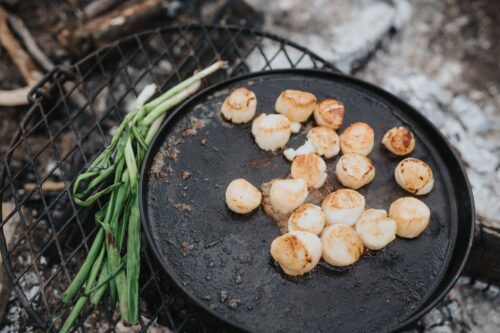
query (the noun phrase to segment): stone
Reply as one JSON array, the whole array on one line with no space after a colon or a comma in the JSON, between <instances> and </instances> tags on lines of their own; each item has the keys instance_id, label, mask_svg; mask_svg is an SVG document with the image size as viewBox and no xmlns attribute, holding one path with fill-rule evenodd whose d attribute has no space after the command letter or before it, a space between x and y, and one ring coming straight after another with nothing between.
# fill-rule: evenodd
<instances>
[{"instance_id":1,"label":"stone","mask_svg":"<svg viewBox=\"0 0 500 333\"><path fill-rule=\"evenodd\" d=\"M469 133L474 134L484 133L486 131L491 128L492 124L491 120L485 114L479 107L479 106L467 98L461 95L460 95L452 99L450 106L451 111L458 117Z\"/></svg>"},{"instance_id":2,"label":"stone","mask_svg":"<svg viewBox=\"0 0 500 333\"><path fill-rule=\"evenodd\" d=\"M348 72L354 67L356 62L362 61L371 52L375 49L377 45L389 32L394 25L395 15L396 12L394 7L384 2L373 2L373 4L367 6L356 12L353 13L353 19L340 26L336 26L333 32L333 38L331 42L332 53L328 60L333 61L340 69Z\"/></svg>"},{"instance_id":3,"label":"stone","mask_svg":"<svg viewBox=\"0 0 500 333\"><path fill-rule=\"evenodd\" d=\"M349 1L345 0L336 2L334 6L324 1L281 0L269 2L256 0L249 0L249 4L256 8L260 8L265 16L264 29L272 31L277 33L307 47L314 52L327 60L332 62L343 71L349 72L361 66L379 47L382 41L395 30L402 28L409 20L412 14L412 7L409 1L365 1L361 0ZM262 56L255 52L255 56L249 56L248 63L251 68L262 68L261 64L255 63ZM277 67L272 66L272 68L290 67L285 55L278 54L282 59L275 59ZM278 49L277 45L263 46L263 54L275 54Z\"/></svg>"}]
</instances>

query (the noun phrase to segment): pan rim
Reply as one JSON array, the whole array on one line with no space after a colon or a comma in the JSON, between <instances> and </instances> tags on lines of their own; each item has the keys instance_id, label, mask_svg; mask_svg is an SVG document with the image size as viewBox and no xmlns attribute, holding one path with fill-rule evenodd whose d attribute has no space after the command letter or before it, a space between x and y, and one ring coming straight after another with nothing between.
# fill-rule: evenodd
<instances>
[{"instance_id":1,"label":"pan rim","mask_svg":"<svg viewBox=\"0 0 500 333\"><path fill-rule=\"evenodd\" d=\"M180 111L196 99L208 92L239 81L267 75L292 74L338 78L349 81L396 101L405 107L404 109L413 113L441 139L450 154L448 156L459 167L457 171L461 174L466 192L468 206L467 210L470 216L470 231L468 235L464 254L457 269L451 277L447 277L451 266L451 259L455 254L457 247L456 238L453 242L445 270L441 277L442 281L435 286L434 292L429 295L425 303L416 311L405 320L390 328L388 332L398 332L414 323L433 308L447 295L460 276L469 256L473 241L475 230L475 206L471 186L464 166L450 142L432 122L418 110L403 100L391 93L373 84L346 74L315 69L278 69L250 73L229 78L213 85L207 87L198 92L185 101L169 114L151 142L144 159L141 167L139 183L139 201L141 221L148 245L161 265L165 273L177 289L196 307L215 319L225 327L232 330L246 332L252 332L249 328L225 318L192 295L182 284L169 273L173 269L163 261L158 249L154 243L152 235L147 226L144 200L145 180L150 163L151 153L155 147L155 143L173 118L177 117Z\"/></svg>"}]
</instances>

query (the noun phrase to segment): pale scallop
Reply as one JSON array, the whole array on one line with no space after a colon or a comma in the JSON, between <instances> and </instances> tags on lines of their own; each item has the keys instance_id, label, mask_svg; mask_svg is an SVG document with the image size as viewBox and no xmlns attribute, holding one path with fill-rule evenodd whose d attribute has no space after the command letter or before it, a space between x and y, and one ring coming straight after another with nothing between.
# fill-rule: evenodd
<instances>
[{"instance_id":1,"label":"pale scallop","mask_svg":"<svg viewBox=\"0 0 500 333\"><path fill-rule=\"evenodd\" d=\"M221 112L224 117L234 123L245 123L250 121L255 115L257 103L257 99L254 93L250 90L246 88L242 87L234 90L224 101L221 108Z\"/></svg>"},{"instance_id":2,"label":"pale scallop","mask_svg":"<svg viewBox=\"0 0 500 333\"><path fill-rule=\"evenodd\" d=\"M331 128L335 130L341 127L343 122L344 116L344 104L340 101L333 99L325 99L317 104L314 111L314 116L315 120L318 125L327 127Z\"/></svg>"},{"instance_id":3,"label":"pale scallop","mask_svg":"<svg viewBox=\"0 0 500 333\"><path fill-rule=\"evenodd\" d=\"M396 168L394 173L396 182L404 189L409 192L418 195L424 195L428 193L432 190L434 183L434 177L431 168L424 162L415 158L406 158L399 163Z\"/></svg>"},{"instance_id":4,"label":"pale scallop","mask_svg":"<svg viewBox=\"0 0 500 333\"><path fill-rule=\"evenodd\" d=\"M374 132L371 126L363 122L357 122L352 124L344 130L340 136L340 145L341 149L344 154L349 153L355 153L367 156L371 153L374 145Z\"/></svg>"},{"instance_id":5,"label":"pale scallop","mask_svg":"<svg viewBox=\"0 0 500 333\"><path fill-rule=\"evenodd\" d=\"M430 209L426 204L417 198L409 197L404 197L395 201L390 205L389 212L389 216L397 222L397 236L405 238L414 238L420 235L425 230L429 223L430 219Z\"/></svg>"},{"instance_id":6,"label":"pale scallop","mask_svg":"<svg viewBox=\"0 0 500 333\"><path fill-rule=\"evenodd\" d=\"M320 260L322 253L322 249L321 242L317 235L308 232L298 231L292 231L274 239L271 245L270 252L275 261L276 261L287 275L294 276L299 276L304 274L313 270Z\"/></svg>"},{"instance_id":7,"label":"pale scallop","mask_svg":"<svg viewBox=\"0 0 500 333\"><path fill-rule=\"evenodd\" d=\"M313 112L316 105L316 97L311 93L303 91L297 90L284 90L279 96L276 101L275 106L275 111L289 118L291 122L295 122L299 123L304 122L310 117Z\"/></svg>"},{"instance_id":8,"label":"pale scallop","mask_svg":"<svg viewBox=\"0 0 500 333\"><path fill-rule=\"evenodd\" d=\"M291 176L296 179L304 179L306 182L308 187L319 188L325 183L327 176L326 168L326 164L323 159L316 154L307 154L298 156L293 162L291 168Z\"/></svg>"},{"instance_id":9,"label":"pale scallop","mask_svg":"<svg viewBox=\"0 0 500 333\"><path fill-rule=\"evenodd\" d=\"M397 225L395 220L387 216L387 212L385 210L371 209L366 209L361 215L355 226L356 231L362 240L365 247L372 250L378 250L383 248L386 246L396 238Z\"/></svg>"},{"instance_id":10,"label":"pale scallop","mask_svg":"<svg viewBox=\"0 0 500 333\"><path fill-rule=\"evenodd\" d=\"M291 148L284 150L284 155L288 160L293 161L297 156L311 153L315 153L326 158L330 158L336 156L340 150L340 139L337 133L333 129L322 126L318 126L313 128L308 132L306 141L303 145L296 149Z\"/></svg>"},{"instance_id":11,"label":"pale scallop","mask_svg":"<svg viewBox=\"0 0 500 333\"><path fill-rule=\"evenodd\" d=\"M291 134L290 123L289 119L282 115L276 114L272 114L268 115L264 113L253 120L251 131L258 146L262 149L268 151L273 151L286 146Z\"/></svg>"},{"instance_id":12,"label":"pale scallop","mask_svg":"<svg viewBox=\"0 0 500 333\"><path fill-rule=\"evenodd\" d=\"M371 182L375 176L375 167L371 160L367 157L359 154L344 154L339 159L336 166L335 173L339 181L346 187L354 189L358 189Z\"/></svg>"},{"instance_id":13,"label":"pale scallop","mask_svg":"<svg viewBox=\"0 0 500 333\"><path fill-rule=\"evenodd\" d=\"M317 154L326 158L330 158L335 156L339 154L340 148L340 139L337 133L332 129L322 126L312 128L307 135L307 139L315 146Z\"/></svg>"},{"instance_id":14,"label":"pale scallop","mask_svg":"<svg viewBox=\"0 0 500 333\"><path fill-rule=\"evenodd\" d=\"M321 207L309 203L305 203L295 210L290 216L288 222L288 231L302 231L309 232L314 234L319 235L324 228L326 219Z\"/></svg>"},{"instance_id":15,"label":"pale scallop","mask_svg":"<svg viewBox=\"0 0 500 333\"><path fill-rule=\"evenodd\" d=\"M270 199L271 205L274 209L283 214L287 214L290 213L304 203L308 195L307 182L302 179L277 179L272 182L270 193Z\"/></svg>"},{"instance_id":16,"label":"pale scallop","mask_svg":"<svg viewBox=\"0 0 500 333\"><path fill-rule=\"evenodd\" d=\"M328 263L335 266L347 266L356 262L362 256L364 249L363 242L353 228L347 225L339 224L326 227L321 234L322 254L323 259Z\"/></svg>"},{"instance_id":17,"label":"pale scallop","mask_svg":"<svg viewBox=\"0 0 500 333\"><path fill-rule=\"evenodd\" d=\"M414 150L415 146L415 139L411 131L404 127L394 127L386 132L382 140L382 144L390 151L394 154L400 156L408 155Z\"/></svg>"},{"instance_id":18,"label":"pale scallop","mask_svg":"<svg viewBox=\"0 0 500 333\"><path fill-rule=\"evenodd\" d=\"M329 194L323 199L322 208L325 213L327 225L340 224L350 225L351 226L355 224L363 212L365 207L365 198L357 191L349 189L340 189Z\"/></svg>"},{"instance_id":19,"label":"pale scallop","mask_svg":"<svg viewBox=\"0 0 500 333\"><path fill-rule=\"evenodd\" d=\"M244 179L234 179L228 186L225 193L226 202L228 206L233 212L241 214L245 214L250 212L257 208L260 205L262 198L261 192L254 186L250 183Z\"/></svg>"}]
</instances>

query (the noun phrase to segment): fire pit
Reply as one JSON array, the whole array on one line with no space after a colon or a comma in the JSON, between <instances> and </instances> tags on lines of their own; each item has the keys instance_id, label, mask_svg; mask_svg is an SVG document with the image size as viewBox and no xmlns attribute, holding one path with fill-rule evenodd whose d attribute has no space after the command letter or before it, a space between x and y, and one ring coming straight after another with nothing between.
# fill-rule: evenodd
<instances>
[{"instance_id":1,"label":"fire pit","mask_svg":"<svg viewBox=\"0 0 500 333\"><path fill-rule=\"evenodd\" d=\"M273 35L237 27L192 25L154 30L124 39L92 54L70 67L56 67L29 94L32 105L15 133L3 164L0 179L0 193L4 201L13 201L12 207L4 206L0 247L8 279L19 302L29 315L32 325L47 330L57 330L67 311L61 300L62 294L78 270L89 249L97 229L93 221L95 211L102 207L82 208L73 204L69 189L75 178L104 146L142 88L149 83L156 83L162 92L192 73L195 69L203 67L218 59L228 60L232 66L225 72L221 72L204 82L206 86L226 78L256 71L285 68L318 68L330 71L337 71L336 67L304 48ZM211 322L193 310L192 306L168 284L161 268L145 245L142 250L141 285L141 330L145 331L159 324L175 331L203 331L212 330ZM481 223L467 271L472 276L498 282L498 268L494 264L498 255L498 229ZM86 309L78 320L77 327L101 331L120 329L119 316L106 300L96 309ZM429 327L457 319L453 312L436 310L423 325ZM489 285L477 283L479 287L491 294ZM14 233L14 239L7 243L6 232ZM443 304L451 307L456 300L452 297ZM492 296L498 303L498 293Z\"/></svg>"}]
</instances>

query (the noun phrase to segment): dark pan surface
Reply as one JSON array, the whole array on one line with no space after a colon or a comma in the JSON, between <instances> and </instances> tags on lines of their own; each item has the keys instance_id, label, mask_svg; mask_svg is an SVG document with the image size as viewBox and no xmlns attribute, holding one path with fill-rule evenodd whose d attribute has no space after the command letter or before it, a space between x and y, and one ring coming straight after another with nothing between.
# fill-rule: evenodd
<instances>
[{"instance_id":1,"label":"dark pan surface","mask_svg":"<svg viewBox=\"0 0 500 333\"><path fill-rule=\"evenodd\" d=\"M229 81L208 89L185 104L169 118L154 141L144 164L141 182L143 225L152 247L169 276L196 303L208 312L235 327L256 332L360 332L392 330L411 319L447 288L458 272L469 245L472 208L465 176L441 135L418 113L391 95L362 82L342 75L310 71L278 71L259 73ZM232 125L222 119L219 112L221 103L230 91L244 85L254 91L258 99L257 113L273 113L275 99L285 89L298 89L310 91L320 99L328 97L339 99L345 103L346 113L343 129L357 120L372 124L377 139L371 157L376 166L376 176L373 182L359 191L366 197L367 207L387 209L393 200L408 195L393 180L393 169L402 158L392 156L379 144L386 130L397 125L409 126L416 136L417 144L412 156L426 161L433 170L436 180L433 192L421 198L431 209L430 225L421 236L413 240L397 239L383 250L365 254L357 264L345 269L335 269L322 262L311 274L298 278L290 278L282 274L269 255L270 242L279 234L278 226L260 209L247 216L235 215L226 207L224 193L229 181L243 177L258 186L274 178L287 177L291 164L283 158L281 151L275 154L263 152L256 145L250 132L250 124ZM292 138L288 146L297 147L302 143L312 123ZM327 160L329 181L336 188L340 187L333 173L337 158ZM461 252L455 254L454 272L446 272L460 231Z\"/></svg>"}]
</instances>

